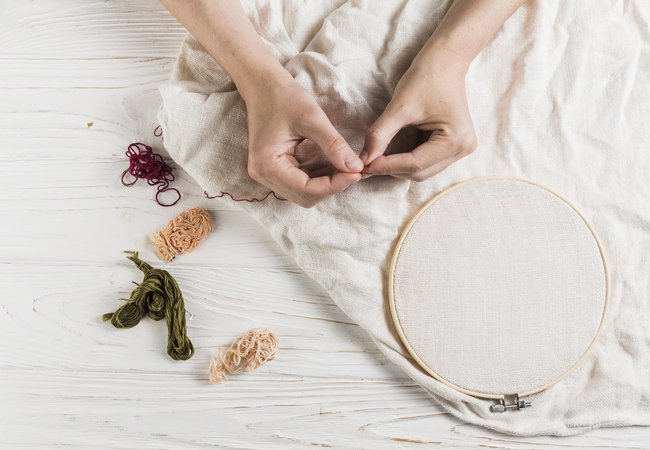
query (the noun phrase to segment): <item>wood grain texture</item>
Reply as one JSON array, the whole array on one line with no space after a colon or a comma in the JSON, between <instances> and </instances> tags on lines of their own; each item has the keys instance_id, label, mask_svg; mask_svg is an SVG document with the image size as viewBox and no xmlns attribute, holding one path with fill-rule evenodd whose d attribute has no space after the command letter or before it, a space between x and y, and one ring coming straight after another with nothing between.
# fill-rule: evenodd
<instances>
[{"instance_id":1,"label":"wood grain texture","mask_svg":"<svg viewBox=\"0 0 650 450\"><path fill-rule=\"evenodd\" d=\"M157 86L167 79L185 30L155 1L0 0L0 293L0 449L291 449L314 448L368 449L479 448L533 449L650 448L650 432L643 428L599 430L573 438L513 438L461 423L446 414L417 386L378 352L368 335L341 312L322 289L304 275L272 241L263 228L225 202L205 199L201 190L181 170L176 185L185 196L175 208L161 208L152 201L153 189L145 184L125 189L118 180L126 165L124 151L127 143L140 138L160 148L160 141L142 130L152 130L152 118L133 116L134 106L156 94ZM146 237L176 214L194 205L211 209L217 229L196 252L160 265L177 277L186 297L189 331L198 352L189 362L175 362L165 356L165 324L146 320L132 330L117 330L99 321L100 314L113 310L142 276L120 251L138 249L144 259L157 261ZM225 345L252 326L266 326L280 335L281 347L278 358L255 372L234 377L226 384L214 386L207 382L208 361L218 345Z\"/></svg>"}]
</instances>

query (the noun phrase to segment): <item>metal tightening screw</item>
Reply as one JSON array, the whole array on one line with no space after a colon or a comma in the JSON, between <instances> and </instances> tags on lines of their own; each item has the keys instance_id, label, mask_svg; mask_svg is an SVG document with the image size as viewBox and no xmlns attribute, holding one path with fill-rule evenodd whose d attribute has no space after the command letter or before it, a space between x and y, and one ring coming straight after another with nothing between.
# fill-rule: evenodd
<instances>
[{"instance_id":1,"label":"metal tightening screw","mask_svg":"<svg viewBox=\"0 0 650 450\"><path fill-rule=\"evenodd\" d=\"M505 412L510 409L515 409L520 410L532 406L532 403L521 400L516 395L515 403L510 404L506 404L504 400L500 400L500 403L490 406L489 410L493 413L500 413Z\"/></svg>"}]
</instances>

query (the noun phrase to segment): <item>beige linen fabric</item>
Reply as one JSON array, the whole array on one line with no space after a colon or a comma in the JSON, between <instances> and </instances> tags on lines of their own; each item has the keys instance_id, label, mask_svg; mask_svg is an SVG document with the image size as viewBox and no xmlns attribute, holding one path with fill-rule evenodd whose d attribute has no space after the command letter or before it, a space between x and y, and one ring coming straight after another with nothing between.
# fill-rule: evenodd
<instances>
[{"instance_id":1,"label":"beige linen fabric","mask_svg":"<svg viewBox=\"0 0 650 450\"><path fill-rule=\"evenodd\" d=\"M468 98L479 141L478 151L426 182L416 183L398 179L372 177L309 210L270 197L262 202L236 204L260 222L305 272L325 288L340 308L371 335L380 350L450 412L466 421L513 434L571 434L597 427L650 423L650 185L650 128L647 124L650 93L650 3L644 0L576 1L543 0L518 11L473 63L467 77ZM426 374L409 356L394 328L389 312L386 281L389 259L400 231L425 201L452 184L481 175L519 176L537 181L562 194L584 214L600 235L611 268L611 306L605 326L587 359L563 381L531 398L534 408L494 415L487 410L492 401L474 398L454 390ZM243 1L255 26L296 80L312 93L357 152L361 149L364 132L385 107L399 78L439 22L449 1L424 0L303 2L298 0L258 1ZM247 139L245 106L230 79L190 36L182 47L171 81L160 88L163 102L159 114L168 153L212 196L224 190L237 197L262 198L269 190L249 179L246 169ZM413 145L414 133L403 134L396 147Z\"/></svg>"},{"instance_id":2,"label":"beige linen fabric","mask_svg":"<svg viewBox=\"0 0 650 450\"><path fill-rule=\"evenodd\" d=\"M571 206L544 188L521 180L498 178L481 178L466 182L445 191L418 215L399 241L389 275L393 280L392 306L405 342L424 366L447 382L475 394L508 395L537 391L565 375L579 360L591 344L601 324L607 299L606 268L597 240L589 227Z\"/></svg>"}]
</instances>

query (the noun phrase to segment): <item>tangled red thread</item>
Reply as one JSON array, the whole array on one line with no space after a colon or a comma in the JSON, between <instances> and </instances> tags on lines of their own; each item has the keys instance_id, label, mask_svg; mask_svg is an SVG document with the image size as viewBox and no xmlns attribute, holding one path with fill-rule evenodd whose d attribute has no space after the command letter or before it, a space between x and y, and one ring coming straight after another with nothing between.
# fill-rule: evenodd
<instances>
[{"instance_id":1,"label":"tangled red thread","mask_svg":"<svg viewBox=\"0 0 650 450\"><path fill-rule=\"evenodd\" d=\"M169 186L170 183L176 179L172 172L172 167L167 164L159 154L153 152L150 146L138 142L130 144L125 153L129 158L129 167L122 174L121 181L124 186L133 186L140 179L146 179L148 184L152 186L157 186L157 192L155 198L156 202L161 206L167 207L175 205L181 198L180 192L176 189ZM172 203L167 204L160 201L159 197L161 194L170 191L175 191L177 195L176 200ZM125 182L125 177L128 173L135 179L130 182Z\"/></svg>"}]
</instances>

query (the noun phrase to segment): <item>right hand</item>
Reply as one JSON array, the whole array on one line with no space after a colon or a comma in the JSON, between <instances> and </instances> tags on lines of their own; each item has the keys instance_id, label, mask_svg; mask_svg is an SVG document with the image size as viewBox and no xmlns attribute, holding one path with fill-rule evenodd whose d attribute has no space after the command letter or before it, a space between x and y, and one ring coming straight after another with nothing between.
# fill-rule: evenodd
<instances>
[{"instance_id":1,"label":"right hand","mask_svg":"<svg viewBox=\"0 0 650 450\"><path fill-rule=\"evenodd\" d=\"M313 97L292 79L281 83L275 82L259 87L245 96L248 115L249 149L248 162L248 172L251 178L266 186L288 200L304 207L311 207L330 195L341 192L360 179L364 165L345 140L337 131ZM317 146L334 168L330 175L311 177L303 170L295 156L296 146L307 138Z\"/></svg>"}]
</instances>

